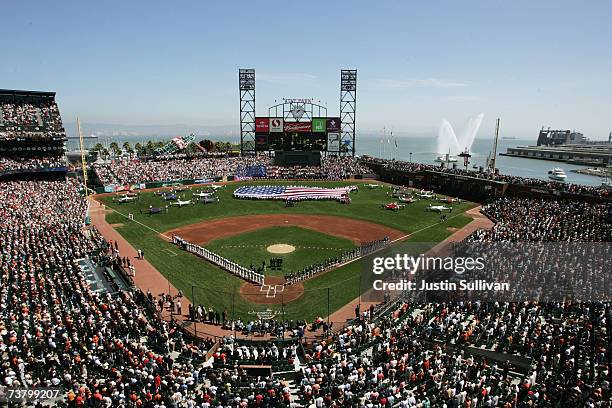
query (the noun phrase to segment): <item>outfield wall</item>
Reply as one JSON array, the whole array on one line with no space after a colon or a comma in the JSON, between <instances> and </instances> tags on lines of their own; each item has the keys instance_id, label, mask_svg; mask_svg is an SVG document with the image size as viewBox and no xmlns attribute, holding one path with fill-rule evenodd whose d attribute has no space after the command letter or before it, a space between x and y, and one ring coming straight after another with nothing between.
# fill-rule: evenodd
<instances>
[{"instance_id":1,"label":"outfield wall","mask_svg":"<svg viewBox=\"0 0 612 408\"><path fill-rule=\"evenodd\" d=\"M533 186L492 180L431 170L423 170L412 172L390 169L371 164L379 175L381 180L389 183L434 191L441 194L453 196L476 202L485 202L498 197L517 197L571 199L592 202L612 202L612 198L567 192L540 186Z\"/></svg>"},{"instance_id":2,"label":"outfield wall","mask_svg":"<svg viewBox=\"0 0 612 408\"><path fill-rule=\"evenodd\" d=\"M102 186L96 188L96 193L98 194L135 190L152 189L164 187L170 187L180 185L208 184L215 182L221 182L226 180L226 178L218 177L213 178L187 179L152 182L132 184L111 184Z\"/></svg>"}]
</instances>

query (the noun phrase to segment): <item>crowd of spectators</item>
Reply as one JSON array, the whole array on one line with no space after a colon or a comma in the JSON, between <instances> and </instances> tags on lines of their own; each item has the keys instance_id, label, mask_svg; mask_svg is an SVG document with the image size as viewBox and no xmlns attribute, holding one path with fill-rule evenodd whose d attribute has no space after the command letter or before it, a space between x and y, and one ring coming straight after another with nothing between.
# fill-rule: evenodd
<instances>
[{"instance_id":1,"label":"crowd of spectators","mask_svg":"<svg viewBox=\"0 0 612 408\"><path fill-rule=\"evenodd\" d=\"M187 340L179 326L163 320L133 292L101 293L93 291L76 260L88 257L98 265L114 260L113 249L94 228L84 226L87 204L74 180L62 181L17 181L0 183L0 382L7 387L61 387L67 406L140 407L289 407L294 402L292 393L297 391L302 404L309 407L582 407L610 407L610 336L612 309L609 302L536 301L490 302L468 301L438 302L399 302L389 313L361 315L346 328L305 345L306 352L294 386L280 377L253 377L232 365L242 361L266 364L281 361L293 366L299 354L296 342L281 346L270 343L249 346L227 338L213 356L216 364L210 367L205 360L209 342L199 347ZM611 206L574 201L522 199L499 199L482 210L497 222L492 229L475 231L465 243L534 242L608 243L612 239ZM261 332L281 337L288 331L302 340L307 322L228 321L227 315L199 305L189 310L190 319L216 324L247 333ZM387 242L366 243L360 251L375 250ZM605 280L582 282L586 285L609 287ZM590 278L610 273L605 265Z\"/></svg>"},{"instance_id":2,"label":"crowd of spectators","mask_svg":"<svg viewBox=\"0 0 612 408\"><path fill-rule=\"evenodd\" d=\"M182 158L163 160L147 161L133 160L135 161L123 160L108 164L94 164L94 168L102 184L116 184L120 185L188 179L210 179L232 175L236 175L241 167L268 163L266 158L244 158L234 157L212 158Z\"/></svg>"},{"instance_id":3,"label":"crowd of spectators","mask_svg":"<svg viewBox=\"0 0 612 408\"><path fill-rule=\"evenodd\" d=\"M610 189L603 187L588 186L579 184L565 183L549 180L544 180L510 175L477 170L468 170L460 168L448 168L441 165L433 165L421 163L382 159L376 158L368 158L364 160L365 164L381 165L385 168L404 172L413 173L427 170L483 179L533 187L551 190L555 190L577 194L586 194L598 196L610 196Z\"/></svg>"},{"instance_id":4,"label":"crowd of spectators","mask_svg":"<svg viewBox=\"0 0 612 408\"><path fill-rule=\"evenodd\" d=\"M31 171L66 167L66 161L63 157L46 156L42 157L0 157L0 174L11 172Z\"/></svg>"},{"instance_id":5,"label":"crowd of spectators","mask_svg":"<svg viewBox=\"0 0 612 408\"><path fill-rule=\"evenodd\" d=\"M488 241L549 242L607 242L612 241L611 206L606 204L593 204L582 201L567 200L516 198L501 198L483 207L483 212L496 221L495 227L490 230L480 230L469 240Z\"/></svg>"},{"instance_id":6,"label":"crowd of spectators","mask_svg":"<svg viewBox=\"0 0 612 408\"><path fill-rule=\"evenodd\" d=\"M366 166L357 158L349 157L328 156L321 158L321 166L286 166L286 167L270 165L266 167L266 179L307 179L330 180L342 180L357 175L370 174L371 170Z\"/></svg>"},{"instance_id":7,"label":"crowd of spectators","mask_svg":"<svg viewBox=\"0 0 612 408\"><path fill-rule=\"evenodd\" d=\"M307 364L298 378L302 397L310 407L505 407L608 407L610 402L609 373L609 334L606 327L611 317L609 305L599 303L563 304L453 302L436 304L401 303L395 311L375 322L363 319L337 333L331 341L315 342L308 351ZM527 367L517 367L511 360L513 356L529 357ZM479 346L496 352L497 359L490 359L473 347Z\"/></svg>"},{"instance_id":8,"label":"crowd of spectators","mask_svg":"<svg viewBox=\"0 0 612 408\"><path fill-rule=\"evenodd\" d=\"M113 184L121 185L187 179L210 179L218 177L232 176L273 179L309 179L340 180L356 174L367 174L371 171L357 159L350 157L322 157L320 166L294 166L284 167L272 165L272 159L268 156L246 157L203 157L187 158L174 156L161 160L142 161L138 160L120 160L113 163L105 164L95 163L94 168L102 184L106 185ZM249 168L258 168L257 174L251 175L245 170Z\"/></svg>"},{"instance_id":9,"label":"crowd of spectators","mask_svg":"<svg viewBox=\"0 0 612 408\"><path fill-rule=\"evenodd\" d=\"M612 256L612 249L609 244L612 239L612 205L569 200L514 198L501 198L483 207L483 212L496 221L494 228L486 230L478 230L461 243L455 246L457 256L485 259L486 268L482 271L468 271L462 279L486 279L512 283L512 290L501 295L491 293L498 300L524 300L557 301L563 297L584 301L609 299L610 287L608 280L609 260Z\"/></svg>"},{"instance_id":10,"label":"crowd of spectators","mask_svg":"<svg viewBox=\"0 0 612 408\"><path fill-rule=\"evenodd\" d=\"M87 256L96 261L102 261L108 245L94 229L83 229L87 205L73 181L0 182L0 361L0 381L4 387L60 387L68 406L183 406L204 401L209 390L201 390L205 378L200 376L204 351L186 342L177 327L160 319L135 300L131 293L103 294L93 291L76 261Z\"/></svg>"},{"instance_id":11,"label":"crowd of spectators","mask_svg":"<svg viewBox=\"0 0 612 408\"><path fill-rule=\"evenodd\" d=\"M0 175L46 170L52 168L66 167L63 146L57 144L66 137L58 107L54 100L47 98L39 98L35 97L23 98L13 95L0 95L0 142L9 148L0 155ZM50 139L59 139L55 146L50 145Z\"/></svg>"},{"instance_id":12,"label":"crowd of spectators","mask_svg":"<svg viewBox=\"0 0 612 408\"><path fill-rule=\"evenodd\" d=\"M608 407L612 402L610 386L610 336L612 309L606 297L605 301L574 302L561 299L549 302L521 300L510 302L453 301L433 303L403 302L391 313L376 320L360 319L336 334L333 339L313 343L306 355L307 365L298 377L302 399L312 407L533 407ZM611 206L563 200L500 199L483 208L497 222L491 230L478 230L466 239L466 243L519 242L524 244L537 242L608 243L612 237ZM602 267L598 272L602 281L583 282L584 285L603 285L609 291L608 268ZM540 273L530 265L520 264L516 259L506 262L506 269L512 269L512 261L527 275ZM527 288L535 277L524 276ZM479 349L489 351L494 354L479 353Z\"/></svg>"},{"instance_id":13,"label":"crowd of spectators","mask_svg":"<svg viewBox=\"0 0 612 408\"><path fill-rule=\"evenodd\" d=\"M65 132L57 104L53 101L46 99L36 101L32 100L27 100L20 101L11 99L9 100L0 101L0 140L5 139L14 139L20 137L39 137L43 138L58 137L66 137Z\"/></svg>"}]
</instances>

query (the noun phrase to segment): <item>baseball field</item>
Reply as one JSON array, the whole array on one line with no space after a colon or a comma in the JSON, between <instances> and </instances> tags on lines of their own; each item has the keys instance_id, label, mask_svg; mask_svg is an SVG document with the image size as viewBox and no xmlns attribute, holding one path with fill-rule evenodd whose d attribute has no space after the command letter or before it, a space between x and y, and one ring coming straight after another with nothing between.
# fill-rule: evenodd
<instances>
[{"instance_id":1,"label":"baseball field","mask_svg":"<svg viewBox=\"0 0 612 408\"><path fill-rule=\"evenodd\" d=\"M97 198L109 208L105 219L135 248L143 250L148 261L195 304L227 312L230 318L254 319L259 312L295 320L327 316L359 296L362 289L360 279L364 265L358 261L321 273L295 284L283 286L284 276L341 256L365 243L387 237L396 242L440 242L472 220L463 213L476 205L469 202L455 203L444 221L436 211L428 211L428 206L441 204L430 198L418 200L395 211L384 208L385 204L396 202L388 185L371 186L369 182L246 182L229 183L216 191L217 202L206 204L197 201L193 194L205 188L196 186L176 193L177 199L191 202L181 207L171 205L158 194L153 191L141 192L135 200L119 203L117 195L107 195ZM253 200L236 200L232 195L237 186L256 185L291 185L329 187L356 185L359 189L351 194L351 204L342 204L336 201L302 201L288 208L283 201ZM168 242L173 233L246 267L259 269L265 276L265 285L261 286L250 283ZM165 209L157 214L147 215L149 207Z\"/></svg>"}]
</instances>

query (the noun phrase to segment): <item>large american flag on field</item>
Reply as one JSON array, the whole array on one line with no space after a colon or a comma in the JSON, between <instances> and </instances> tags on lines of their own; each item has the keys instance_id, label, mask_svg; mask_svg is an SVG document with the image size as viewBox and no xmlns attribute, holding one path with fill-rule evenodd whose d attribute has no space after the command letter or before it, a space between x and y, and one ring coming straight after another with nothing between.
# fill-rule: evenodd
<instances>
[{"instance_id":1,"label":"large american flag on field","mask_svg":"<svg viewBox=\"0 0 612 408\"><path fill-rule=\"evenodd\" d=\"M348 197L350 192L357 189L355 186L350 186L334 188L328 188L301 186L243 186L238 188L234 192L234 198L240 198L263 199L292 200L321 199L334 199L339 200Z\"/></svg>"}]
</instances>

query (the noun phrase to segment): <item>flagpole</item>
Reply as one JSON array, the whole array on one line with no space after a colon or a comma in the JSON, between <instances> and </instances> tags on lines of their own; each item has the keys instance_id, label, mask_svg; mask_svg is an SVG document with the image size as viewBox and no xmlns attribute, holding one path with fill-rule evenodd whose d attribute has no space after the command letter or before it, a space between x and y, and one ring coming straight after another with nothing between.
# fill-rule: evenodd
<instances>
[{"instance_id":1,"label":"flagpole","mask_svg":"<svg viewBox=\"0 0 612 408\"><path fill-rule=\"evenodd\" d=\"M385 141L386 133L386 129L387 128L383 127L383 153L384 159L387 159L386 154Z\"/></svg>"}]
</instances>

